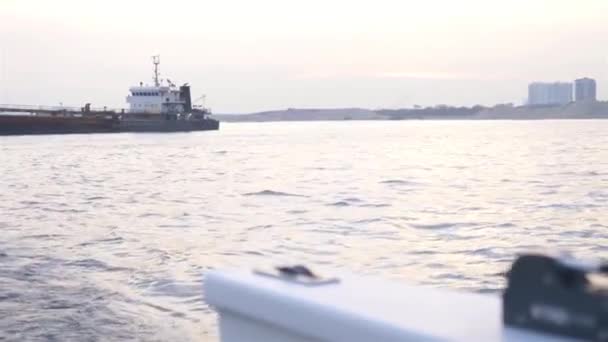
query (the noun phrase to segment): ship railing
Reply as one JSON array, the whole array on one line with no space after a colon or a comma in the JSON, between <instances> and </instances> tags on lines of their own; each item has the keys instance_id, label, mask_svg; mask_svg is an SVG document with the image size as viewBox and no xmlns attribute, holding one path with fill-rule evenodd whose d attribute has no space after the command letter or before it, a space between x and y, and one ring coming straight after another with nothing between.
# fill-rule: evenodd
<instances>
[{"instance_id":1,"label":"ship railing","mask_svg":"<svg viewBox=\"0 0 608 342\"><path fill-rule=\"evenodd\" d=\"M128 113L130 110L123 108L95 107L91 107L87 105L81 107L59 106L30 105L1 104L0 104L0 112L44 113L101 113L99 112L105 113L112 112L117 114Z\"/></svg>"}]
</instances>

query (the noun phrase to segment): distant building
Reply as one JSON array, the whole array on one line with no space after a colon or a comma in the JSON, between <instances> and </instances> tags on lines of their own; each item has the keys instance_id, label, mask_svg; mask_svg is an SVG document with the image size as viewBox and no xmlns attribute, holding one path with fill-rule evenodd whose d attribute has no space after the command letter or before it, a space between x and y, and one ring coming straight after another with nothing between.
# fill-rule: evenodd
<instances>
[{"instance_id":1,"label":"distant building","mask_svg":"<svg viewBox=\"0 0 608 342\"><path fill-rule=\"evenodd\" d=\"M575 80L575 101L596 101L596 82L594 79L586 78L583 78Z\"/></svg>"},{"instance_id":2,"label":"distant building","mask_svg":"<svg viewBox=\"0 0 608 342\"><path fill-rule=\"evenodd\" d=\"M563 105L572 102L573 96L573 87L572 83L560 82L549 83L535 82L528 85L528 105Z\"/></svg>"}]
</instances>

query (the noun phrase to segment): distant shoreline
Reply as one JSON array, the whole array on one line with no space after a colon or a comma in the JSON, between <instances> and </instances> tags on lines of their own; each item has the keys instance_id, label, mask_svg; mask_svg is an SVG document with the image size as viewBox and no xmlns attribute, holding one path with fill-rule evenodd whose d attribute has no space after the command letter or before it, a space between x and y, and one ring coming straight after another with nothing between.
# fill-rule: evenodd
<instances>
[{"instance_id":1,"label":"distant shoreline","mask_svg":"<svg viewBox=\"0 0 608 342\"><path fill-rule=\"evenodd\" d=\"M412 120L532 120L555 119L608 119L608 102L573 102L562 106L514 106L510 104L501 104L491 107L480 106L466 107L457 107L441 105L430 107L421 107L398 109L386 109L374 110L359 108L313 109L301 109L291 108L284 110L269 111L247 114L217 114L212 117L224 122L266 122L289 121L297 122L314 121L387 120L391 121Z\"/></svg>"}]
</instances>

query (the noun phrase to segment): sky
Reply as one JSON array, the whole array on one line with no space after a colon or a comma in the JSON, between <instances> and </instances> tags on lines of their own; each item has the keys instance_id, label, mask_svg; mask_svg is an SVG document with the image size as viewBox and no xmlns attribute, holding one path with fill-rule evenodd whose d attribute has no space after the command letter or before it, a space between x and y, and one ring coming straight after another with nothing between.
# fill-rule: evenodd
<instances>
[{"instance_id":1,"label":"sky","mask_svg":"<svg viewBox=\"0 0 608 342\"><path fill-rule=\"evenodd\" d=\"M528 83L534 81L571 81L580 77L592 77L598 81L598 98L608 99L608 25L605 21L608 5L607 0L419 0L376 0L372 1L314 0L300 1L278 0L178 0L166 1L146 0L0 0L0 103L81 106L89 101L93 106L124 107L128 88L141 82L152 83L152 55L161 55L161 77L171 79L175 84L190 83L194 98L206 94L206 103L215 113L241 113L288 108L402 108L417 105L492 105L498 103L521 103L525 101Z\"/></svg>"}]
</instances>

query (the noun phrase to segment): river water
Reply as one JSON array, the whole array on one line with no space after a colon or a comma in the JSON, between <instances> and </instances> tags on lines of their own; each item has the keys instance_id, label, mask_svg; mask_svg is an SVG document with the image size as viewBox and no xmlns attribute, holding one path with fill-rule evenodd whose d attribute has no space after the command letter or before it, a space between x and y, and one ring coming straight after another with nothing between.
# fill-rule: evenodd
<instances>
[{"instance_id":1,"label":"river water","mask_svg":"<svg viewBox=\"0 0 608 342\"><path fill-rule=\"evenodd\" d=\"M298 262L442 288L487 292L498 291L504 284L502 274L517 251L539 248L562 248L583 256L608 257L608 120L565 121L445 121L258 123L224 124L220 131L183 134L130 134L0 137L0 340L81 341L111 340L184 341L214 340L217 335L214 313L204 304L201 289L204 272L212 268L239 267Z\"/></svg>"}]
</instances>

